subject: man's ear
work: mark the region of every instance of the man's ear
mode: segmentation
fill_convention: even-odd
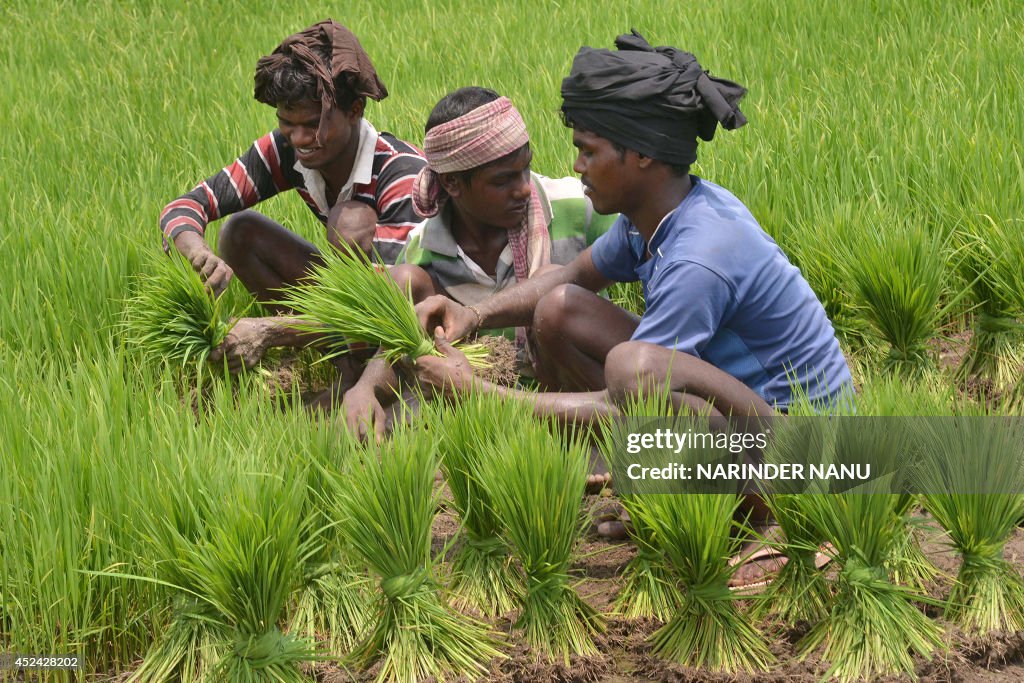
[[[364,97],[356,97],[346,115],[346,117],[353,122],[364,115],[366,101]]]
[[[655,161],[652,158],[631,150],[630,152],[636,155],[636,163],[639,168],[644,169],[650,168],[651,164]]]
[[[462,184],[455,174],[449,173],[439,174],[439,181],[442,187],[450,197],[457,197],[461,195]]]

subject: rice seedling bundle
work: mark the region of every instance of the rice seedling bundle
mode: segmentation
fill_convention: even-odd
[[[123,324],[126,342],[135,347],[147,358],[154,362],[202,368],[211,351],[222,343],[230,330],[233,319],[245,314],[252,302],[251,297],[243,291],[241,283],[233,281],[220,297],[214,298],[186,260],[174,251],[168,257],[153,260],[145,276],[140,279],[136,294],[125,302],[125,320]]]
[[[641,282],[616,282],[609,286],[608,291],[609,296],[612,302],[628,311],[635,313],[642,316],[646,307]]]
[[[303,587],[291,615],[290,631],[322,643],[325,654],[339,658],[350,650],[365,632],[371,605],[374,586],[365,567],[355,562],[358,555],[339,531],[333,498],[330,494],[329,472],[344,470],[356,447],[349,433],[330,420],[317,423],[311,439],[307,435],[307,500],[303,515],[310,529],[317,529],[322,539],[318,552],[307,559],[303,580]]]
[[[873,480],[841,493],[805,495],[802,506],[809,523],[821,530],[833,548],[831,552],[839,569],[831,610],[800,642],[803,657],[820,647],[821,657],[831,663],[827,675],[846,681],[903,673],[914,674],[913,652],[927,657],[941,645],[941,629],[912,603],[927,598],[906,587],[893,584],[886,566],[905,533],[900,494],[890,492],[899,483],[894,481],[895,461],[912,453],[907,429],[893,429],[891,423],[869,418],[855,421],[831,421],[827,423],[835,434],[827,448],[834,449],[834,455],[825,455],[838,463],[871,463]]]
[[[379,589],[370,618],[372,626],[347,659],[361,669],[381,660],[378,680],[418,681],[428,677],[479,676],[486,672],[486,663],[501,655],[485,625],[456,613],[446,602],[436,578],[435,562],[431,555],[431,526],[438,500],[433,488],[437,463],[433,439],[400,428],[383,446],[370,446],[355,454],[350,467],[329,481],[337,506],[340,533],[347,538],[351,547],[379,579]]]
[[[420,326],[409,294],[400,291],[385,269],[372,263],[364,253],[343,248],[326,250],[322,255],[323,263],[314,265],[307,280],[286,290],[282,303],[299,313],[300,327],[321,334],[337,354],[344,353],[352,342],[366,343],[382,349],[390,363],[405,357],[414,359],[424,355],[440,355],[431,338]],[[459,345],[474,367],[486,367],[486,349],[476,344]]]
[[[449,583],[457,606],[475,609],[485,616],[497,616],[514,609],[519,603],[524,587],[518,568],[513,565],[509,547],[505,540],[501,522],[485,489],[478,478],[480,463],[484,460],[502,456],[505,442],[509,435],[532,428],[535,420],[531,406],[524,402],[507,399],[492,393],[475,392],[461,398],[456,406],[433,408],[428,424],[439,424],[439,447],[442,468],[451,493],[453,505],[461,521],[460,543],[455,547],[451,560],[452,577]],[[430,406],[443,406],[439,401]]]
[[[918,375],[933,366],[926,344],[936,336],[947,312],[960,296],[940,307],[947,280],[945,242],[941,235],[931,234],[922,228],[897,222],[894,217],[892,224],[877,226],[877,231],[867,232],[856,245],[851,245],[847,254],[850,280],[854,287],[860,307],[877,333],[890,347],[884,362],[885,368],[904,375]]]
[[[1008,410],[1017,414],[1024,405],[1024,387],[1019,380],[1024,364],[1024,261],[1024,240],[1020,239],[1020,224],[1012,226],[989,220],[987,226],[986,242],[997,254],[992,271],[993,284],[992,301],[1000,301],[1000,309],[994,315],[983,320],[987,327],[986,338],[991,334],[996,336],[996,344],[992,351],[1002,362],[997,365],[996,385],[1006,390],[1005,404]],[[1012,309],[1004,306],[1012,302]]]
[[[1005,245],[1011,245],[1013,238],[1000,223],[989,220],[973,221],[956,233],[961,257],[959,268],[963,277],[970,284],[974,308],[974,326],[968,349],[957,369],[957,377],[963,381],[974,376],[990,380],[997,391],[1012,390],[1024,370],[1024,327],[1016,317],[1020,309],[1014,306],[1014,287],[1024,287],[1024,277],[1017,282],[1013,274],[1015,266],[1003,262],[1007,255],[1011,259],[1024,253],[1004,255]]]
[[[554,435],[545,423],[524,424],[516,433],[506,433],[494,452],[480,462],[477,476],[503,525],[505,534],[521,564],[526,584],[522,599],[522,610],[515,625],[523,631],[526,643],[549,658],[561,658],[568,667],[570,655],[590,656],[599,653],[592,637],[604,629],[604,622],[596,611],[580,598],[571,584],[569,570],[584,521],[581,509],[588,471],[587,448],[583,438]]]
[[[1024,430],[1018,418],[958,416],[920,420],[919,425],[921,455],[920,480],[927,508],[947,533],[950,543],[961,556],[962,562],[945,610],[947,618],[969,631],[984,634],[997,630],[1024,631],[1024,583],[1016,570],[1003,556],[1004,547],[1024,513],[1024,462]]]
[[[913,518],[913,512],[920,502],[918,496],[905,493],[899,496],[896,507],[896,514],[903,519],[902,531],[894,547],[892,555],[887,564],[893,582],[906,586],[918,592],[925,592],[930,583],[943,574],[925,555],[918,537],[918,533],[927,533],[923,524]]]
[[[654,530],[638,512],[636,496],[624,488],[617,491],[618,500],[629,515],[631,522],[627,527],[631,539],[635,544],[637,552],[624,569],[622,576],[622,586],[613,604],[614,611],[627,619],[652,618],[667,622],[679,607],[680,593],[667,561],[654,536]],[[675,413],[674,409],[665,392],[646,392],[629,398],[622,411],[629,417],[609,417],[601,423],[601,438],[602,452],[615,478],[625,480],[626,470],[635,459],[628,456],[622,446],[631,430],[631,425],[640,424],[645,416],[666,416]]]
[[[664,562],[670,575],[670,589],[665,599],[673,607],[668,621],[649,638],[653,652],[660,657],[686,666],[703,667],[720,672],[765,670],[772,659],[767,644],[747,615],[738,608],[737,593],[730,590],[729,581],[737,569],[728,561],[741,550],[742,538],[733,520],[742,499],[735,491],[687,491],[661,492],[660,488],[652,492],[641,489],[629,497],[628,508],[635,529],[645,529],[646,541],[656,549],[659,562]],[[711,440],[686,441],[680,449],[649,449],[645,456],[651,464],[684,463],[689,466],[736,460],[727,448],[716,448]],[[675,433],[707,434],[712,432],[707,416],[676,416],[668,422]]]
[[[812,524],[804,505],[809,495],[822,494],[820,481],[796,480],[775,480],[770,495],[765,497],[765,502],[783,535],[782,550],[788,559],[751,609],[755,616],[774,615],[781,624],[792,624],[802,620],[812,624],[824,618],[832,604],[832,588],[824,573],[818,566],[817,558],[826,539],[820,528]],[[772,438],[764,454],[767,464],[798,463],[806,467],[812,463],[827,465],[827,425],[822,417],[791,417],[774,421]]]
[[[237,474],[225,488],[198,486],[165,499],[167,515],[158,514],[148,521],[152,546],[159,551],[161,582],[177,590],[170,626],[163,632],[131,680],[160,682],[173,678],[203,681],[304,681],[297,664],[317,659],[311,642],[282,632],[280,626],[292,595],[301,585],[306,559],[317,552],[318,535],[304,527],[309,523],[302,519],[306,486],[303,476],[292,477],[290,482],[280,486],[272,475]]]

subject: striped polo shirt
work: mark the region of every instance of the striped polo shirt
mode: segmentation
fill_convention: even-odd
[[[232,163],[165,207],[159,217],[165,248],[175,236],[186,230],[204,234],[207,223],[253,206],[283,191],[294,189],[321,223],[326,224],[330,209],[340,201],[360,201],[372,207],[379,216],[373,244],[385,263],[393,263],[403,248],[410,232],[421,220],[413,210],[411,196],[415,177],[425,163],[420,150],[386,132],[379,134],[367,120],[362,118],[355,162],[348,181],[336,198],[326,197],[326,184],[319,171],[305,168],[297,159],[295,151],[278,129],[262,137]]]
[[[464,305],[475,305],[517,282],[510,246],[506,245],[499,258],[494,276],[489,275],[460,248],[450,230],[450,202],[439,214],[422,222],[411,231],[406,249],[399,257],[398,262],[414,264],[424,268],[451,297]],[[582,185],[578,178],[553,179],[535,174],[531,177],[540,193],[551,240],[551,264],[566,265],[591,244],[613,224],[618,215],[605,216],[595,213],[589,200],[584,195]]]

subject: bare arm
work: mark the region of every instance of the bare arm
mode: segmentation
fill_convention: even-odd
[[[299,319],[283,316],[255,318],[242,318],[236,321],[222,344],[211,352],[210,361],[216,363],[226,356],[230,371],[235,372],[253,367],[261,359],[268,349],[276,347],[304,347],[318,343],[322,339],[322,335],[316,332],[302,331],[296,327]]]
[[[589,247],[566,266],[523,281],[499,292],[489,299],[476,306],[474,311],[440,295],[430,297],[416,307],[421,324],[429,331],[438,326],[443,328],[445,337],[449,339],[461,339],[479,330],[529,325],[536,307],[541,297],[560,285],[574,284],[595,292],[607,286],[610,281],[599,272],[594,264]]]
[[[456,397],[471,390],[497,394],[529,401],[538,417],[554,417],[564,424],[591,424],[606,416],[619,414],[618,408],[614,405],[606,391],[565,393],[561,392],[529,392],[494,384],[475,377],[464,354],[455,348],[442,336],[440,328],[435,333],[435,343],[444,356],[420,356],[412,368],[420,381],[443,391],[450,396]]]
[[[350,248],[355,248],[370,256],[372,251],[378,216],[377,212],[370,206],[362,202],[351,200],[337,203],[330,211],[326,225],[328,241],[336,248],[340,248],[344,245]]]

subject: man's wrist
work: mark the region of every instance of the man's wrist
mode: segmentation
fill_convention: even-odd
[[[476,305],[470,305],[466,307],[475,314],[476,318],[476,329],[478,330],[483,329],[484,315]]]
[[[205,248],[209,248],[203,236],[196,232],[191,230],[183,230],[173,239],[173,243],[176,250],[188,257],[192,256],[196,251]]]

